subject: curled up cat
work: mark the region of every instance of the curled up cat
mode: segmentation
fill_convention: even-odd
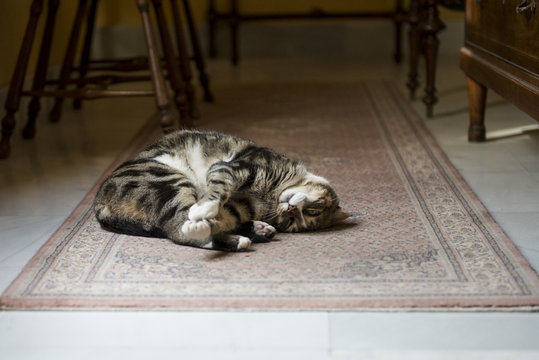
[[[349,216],[340,209],[337,195],[326,180],[307,171],[302,164],[268,148],[260,147],[251,141],[216,132],[185,130],[180,130],[164,136],[145,149],[132,160],[126,161],[113,171],[100,187],[94,201],[94,211],[99,222],[105,230],[131,235],[167,238],[178,244],[218,250],[235,251],[246,249],[254,242],[269,242],[277,232],[297,232],[318,230],[340,222]]]

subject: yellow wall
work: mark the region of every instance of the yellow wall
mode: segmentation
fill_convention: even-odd
[[[0,87],[7,85],[11,78],[11,74],[16,64],[19,50],[30,13],[29,11],[31,0],[2,0],[0,6]],[[62,19],[73,18],[70,14],[74,13],[76,1],[64,1],[58,12],[58,21],[56,29],[57,40],[53,43],[51,59],[52,64],[57,63],[60,61],[69,33],[70,23]],[[39,50],[35,49],[32,52],[29,65],[30,72],[33,73]],[[41,36],[44,26],[43,15],[42,20],[39,22],[36,34],[36,43],[40,42]],[[43,12],[46,12],[46,5]]]
[[[28,19],[31,0],[0,0],[0,47],[1,51],[0,60],[0,88],[8,84],[15,66],[19,49]],[[375,11],[392,9],[394,5],[394,0],[253,0],[239,0],[240,8],[245,12],[296,11],[305,11],[317,7],[330,11],[343,11],[350,10],[354,11],[365,10]],[[101,0],[97,20],[98,26],[110,26],[118,24],[136,24],[141,21],[135,5],[135,0]],[[51,65],[60,63],[63,55],[72,24],[73,15],[78,1],[74,0],[63,0],[57,16],[56,34],[51,56]],[[208,0],[191,0],[190,3],[196,20],[199,24],[205,22],[205,14]],[[46,11],[45,7],[36,35],[36,44],[40,43]],[[38,49],[34,47],[30,61],[29,72],[33,73],[37,57]],[[227,9],[228,0],[217,0],[218,9]],[[454,17],[455,13],[442,11],[442,17]]]

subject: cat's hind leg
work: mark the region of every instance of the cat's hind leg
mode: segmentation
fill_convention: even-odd
[[[248,249],[252,242],[249,238],[244,236],[232,234],[217,234],[212,237],[212,241],[211,248],[216,250],[233,251],[240,251]]]
[[[261,221],[254,220],[242,223],[238,229],[235,232],[252,240],[253,243],[261,243],[268,242],[274,237],[276,233],[276,229],[272,226],[266,223]]]
[[[194,246],[210,249],[226,251],[239,251],[247,249],[251,244],[252,242],[250,238],[245,236],[218,232],[212,235],[212,226],[214,231],[217,231],[223,224],[216,220],[211,220],[211,224],[209,220],[194,221],[188,220],[183,225],[181,231],[183,234],[184,239],[180,242],[189,245],[197,244]]]

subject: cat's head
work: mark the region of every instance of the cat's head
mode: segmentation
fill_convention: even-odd
[[[339,199],[327,180],[321,177],[308,173],[304,179],[300,184],[287,188],[280,194],[277,207],[277,215],[275,219],[274,224],[278,231],[285,232],[298,232],[313,231],[331,226],[340,222],[350,216],[343,212],[339,205]]]

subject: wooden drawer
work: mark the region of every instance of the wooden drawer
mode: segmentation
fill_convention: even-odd
[[[467,0],[466,34],[466,46],[481,52],[489,61],[507,63],[498,65],[503,67],[512,66],[518,68],[513,70],[521,70],[531,76],[527,80],[539,87],[538,75],[539,71],[539,7],[533,12],[529,10],[521,13],[517,13],[516,8],[523,0]]]

